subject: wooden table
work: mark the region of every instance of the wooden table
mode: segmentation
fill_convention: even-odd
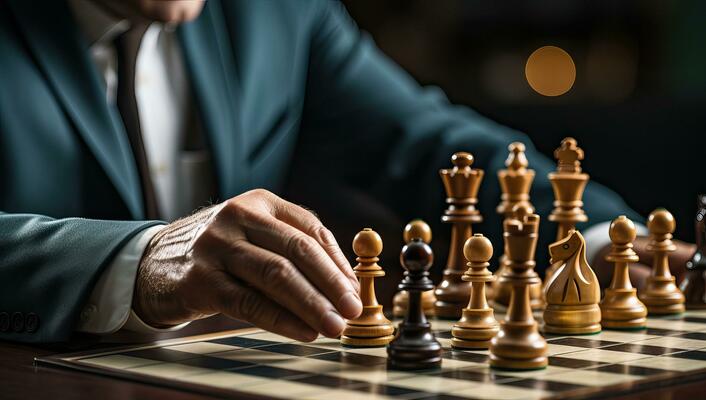
[[[79,348],[109,346],[88,338],[77,338],[81,345],[57,346],[32,346],[10,343],[0,343],[0,399],[31,399],[50,398],[54,400],[75,399],[126,399],[165,398],[177,400],[196,399],[207,399],[211,397],[154,386],[69,370],[34,365],[34,358],[60,352],[75,351]],[[644,399],[647,395],[651,399],[692,399],[703,398],[706,393],[706,381],[687,382],[670,386],[614,396],[609,398],[624,400]],[[180,332],[162,336],[160,339],[192,335],[205,332],[241,328],[246,325],[218,318],[197,322]],[[125,343],[140,339],[130,336],[123,336],[110,339]]]

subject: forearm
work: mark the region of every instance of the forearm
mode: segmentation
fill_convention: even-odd
[[[0,214],[0,304],[0,311],[36,315],[38,319],[38,328],[33,332],[28,332],[23,325],[0,333],[0,339],[27,342],[45,342],[66,340],[75,329],[82,308],[104,269],[115,255],[135,234],[157,223],[149,221],[109,221],[74,218],[56,219],[40,215],[24,214]]]

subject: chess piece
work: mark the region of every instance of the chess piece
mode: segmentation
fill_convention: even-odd
[[[457,348],[470,349],[485,349],[489,347],[491,338],[496,335],[499,329],[499,324],[495,319],[493,309],[488,306],[485,293],[485,283],[491,281],[495,278],[488,268],[490,259],[493,253],[493,248],[491,242],[481,234],[474,234],[464,245],[463,252],[466,259],[468,268],[461,279],[471,283],[470,299],[467,307],[462,310],[462,318],[452,327],[452,346]]]
[[[520,142],[513,142],[508,146],[509,154],[505,162],[506,169],[498,170],[498,178],[501,189],[501,202],[497,207],[495,211],[505,219],[514,217],[512,210],[517,205],[522,205],[529,215],[534,212],[534,208],[530,202],[529,192],[535,176],[534,170],[528,169],[528,161],[525,155],[525,145]],[[499,256],[499,267],[495,274],[496,278],[488,292],[488,298],[491,306],[497,310],[504,311],[509,304],[512,289],[511,285],[500,278],[505,270],[506,258],[504,253]]]
[[[431,330],[431,325],[427,320],[422,309],[421,298],[422,293],[433,289],[433,283],[429,278],[428,271],[433,261],[433,254],[431,248],[421,238],[417,237],[403,247],[400,257],[400,262],[406,271],[404,278],[398,288],[407,292],[409,302],[404,320],[400,323],[394,339],[387,347],[388,364],[391,368],[411,370],[435,368],[441,365],[442,346],[435,338]]]
[[[697,203],[698,211],[695,219],[696,243],[697,249],[692,257],[686,264],[686,272],[685,277],[681,283],[680,288],[684,295],[687,309],[706,309],[706,209],[706,194],[699,194]]]
[[[531,212],[534,212],[534,208],[530,202],[529,192],[535,176],[535,171],[528,168],[528,161],[525,155],[525,145],[520,142],[513,142],[508,146],[509,154],[505,163],[506,169],[498,170],[498,177],[502,193],[501,198],[501,202],[496,209],[497,213],[508,217],[514,207],[519,204],[526,206]]]
[[[582,173],[580,162],[585,157],[582,149],[578,147],[575,139],[568,137],[563,139],[559,148],[555,150],[554,156],[558,161],[557,170],[548,174],[555,197],[554,208],[548,218],[549,220],[558,223],[556,241],[560,241],[568,235],[569,231],[575,229],[577,223],[589,220],[582,208],[583,204],[582,197],[590,175]],[[553,264],[546,270],[544,282],[546,288],[561,264]]]
[[[550,245],[551,262],[560,266],[545,291],[547,305],[543,315],[544,323],[543,330],[548,333],[561,334],[588,334],[601,332],[601,310],[598,305],[600,298],[600,289],[598,279],[587,262],[585,252],[586,244],[584,238],[578,231],[572,230],[566,237]]]
[[[612,244],[611,252],[604,259],[615,264],[610,287],[606,289],[600,305],[602,317],[601,325],[605,328],[622,329],[640,329],[646,327],[646,320],[647,310],[645,306],[638,298],[629,278],[629,263],[639,262],[639,258],[633,249],[633,242],[636,237],[636,230],[633,221],[622,215],[612,221],[609,233]]]
[[[489,296],[491,306],[498,311],[505,311],[509,305],[512,291],[512,286],[511,281],[506,280],[504,277],[507,270],[507,265],[509,261],[506,256],[507,249],[504,249],[505,253],[499,257],[499,267],[495,274],[496,280],[492,282],[492,290],[493,296]],[[530,294],[530,305],[533,310],[540,310],[544,308],[544,302],[542,294],[541,279],[531,282],[528,289]],[[518,203],[513,206],[512,210],[507,213],[505,221],[513,219],[523,221],[525,216],[533,214],[534,210],[525,203]]]
[[[439,171],[442,179],[447,197],[446,201],[448,206],[441,220],[452,225],[450,247],[446,268],[443,273],[443,280],[437,287],[434,293],[436,297],[435,308],[436,318],[457,319],[461,316],[461,311],[468,301],[470,290],[470,284],[461,280],[465,270],[465,262],[463,258],[464,243],[472,235],[472,224],[482,222],[482,216],[476,208],[478,190],[484,174],[484,170],[471,168],[474,159],[471,154],[464,152],[457,152],[451,158],[454,167],[450,169],[443,169]]]
[[[677,249],[671,239],[676,226],[674,218],[670,212],[665,209],[659,209],[652,212],[649,216],[647,225],[650,233],[650,240],[646,249],[652,252],[654,257],[651,276],[647,278],[645,290],[638,296],[647,307],[649,315],[677,314],[685,311],[685,297],[676,285],[675,279],[670,272],[668,255]]]
[[[375,347],[387,345],[393,338],[394,328],[392,324],[383,314],[383,307],[377,303],[374,284],[374,279],[385,275],[385,273],[377,263],[383,247],[382,239],[376,232],[369,228],[365,228],[356,235],[353,240],[353,250],[357,256],[356,260],[358,264],[354,269],[355,275],[359,278],[360,286],[360,297],[363,304],[363,310],[360,316],[352,320],[348,320],[345,328],[341,337],[341,343],[346,346],[359,347]]]
[[[420,219],[415,219],[406,225],[403,232],[403,237],[404,243],[409,243],[415,238],[420,238],[424,242],[428,244],[432,241],[432,234],[431,229],[427,223]],[[407,311],[408,297],[408,292],[401,290],[393,297],[393,315],[397,318],[404,317]],[[434,316],[434,304],[436,300],[433,289],[422,293],[421,301],[424,314],[428,317]]]
[[[505,271],[501,277],[511,286],[512,290],[507,314],[504,320],[500,322],[500,328],[498,334],[491,339],[489,351],[490,357],[490,366],[498,368],[521,369],[533,369],[544,368],[549,364],[547,356],[548,348],[546,341],[539,333],[537,323],[533,317],[530,300],[530,285],[538,285],[541,281],[534,270],[535,264],[535,254],[538,237],[539,221],[539,216],[535,214],[526,214],[517,219],[509,218],[504,220],[504,240],[507,263],[505,267]],[[515,205],[516,209],[522,205]]]

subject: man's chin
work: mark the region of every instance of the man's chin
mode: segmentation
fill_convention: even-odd
[[[201,0],[187,0],[171,1],[149,0],[137,0],[137,7],[142,17],[153,21],[157,21],[167,23],[181,23],[190,21],[196,19],[199,15],[205,2]]]
[[[130,0],[126,1],[118,0],[101,0],[108,10],[121,17],[131,19],[141,19],[166,23],[174,23],[176,24],[190,21],[197,18],[200,15],[206,0],[176,0],[172,1],[156,0]]]

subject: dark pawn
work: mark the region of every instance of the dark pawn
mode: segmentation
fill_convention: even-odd
[[[706,309],[706,209],[706,194],[699,194],[697,203],[698,211],[695,219],[696,239],[697,250],[690,260],[686,264],[686,272],[684,280],[680,283],[680,288],[685,297],[686,309]]]
[[[409,370],[427,369],[440,367],[442,348],[439,342],[435,338],[431,330],[431,325],[424,315],[421,303],[421,293],[433,289],[433,283],[428,276],[428,271],[433,261],[433,254],[431,248],[419,238],[415,239],[403,247],[400,257],[400,262],[406,271],[403,281],[399,284],[398,288],[409,292],[407,313],[403,321],[399,325],[396,336],[387,348],[388,358],[388,364],[391,368]]]

